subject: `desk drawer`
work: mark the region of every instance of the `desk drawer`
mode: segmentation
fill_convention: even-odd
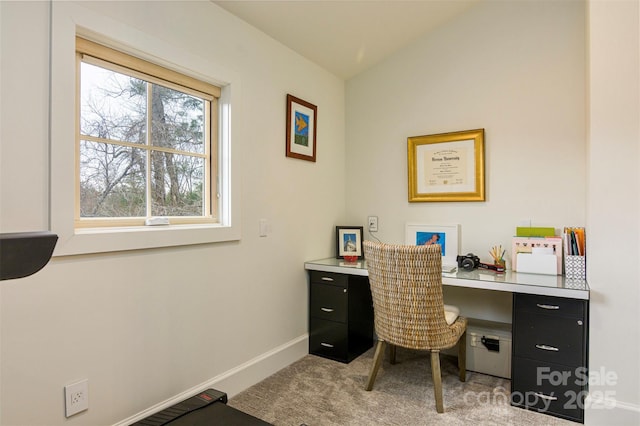
[[[312,317],[339,322],[346,322],[347,318],[348,306],[347,289],[342,287],[324,284],[311,283],[310,294],[310,310],[309,315]]]
[[[310,323],[309,352],[313,354],[345,362],[348,358],[348,330],[346,324],[329,321],[311,317]]]
[[[513,361],[513,379],[511,389],[511,404],[576,421],[583,422],[583,415],[584,399],[586,395],[585,384],[587,380],[587,370],[563,366],[550,363],[542,363],[517,357]]]
[[[539,313],[547,315],[568,316],[584,318],[585,314],[585,302],[581,300],[558,297],[521,294],[517,294],[514,301],[513,309],[519,312],[524,312]]]
[[[348,282],[348,275],[339,273],[326,272],[320,271],[311,271],[310,275],[310,279],[311,283],[319,283],[337,285],[341,286],[346,287]]]
[[[572,366],[579,366],[584,364],[584,353],[585,325],[583,320],[576,318],[565,318],[549,315],[527,314],[529,315],[517,315],[513,326],[514,334],[518,338],[513,340],[514,346],[514,355],[537,360]]]

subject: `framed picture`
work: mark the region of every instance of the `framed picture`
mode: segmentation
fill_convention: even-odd
[[[484,170],[484,129],[412,137],[408,137],[408,194],[409,202],[468,201],[485,201]]]
[[[405,242],[409,245],[423,245],[440,244],[443,260],[443,264],[452,265],[457,263],[457,257],[459,253],[459,225],[440,225],[418,224],[406,224],[406,235]]]
[[[336,258],[341,259],[352,256],[357,256],[358,259],[364,259],[363,248],[362,250],[363,232],[363,227],[351,226],[336,226]]]
[[[288,94],[287,99],[286,145],[286,156],[316,162],[316,151],[317,107],[310,103]]]

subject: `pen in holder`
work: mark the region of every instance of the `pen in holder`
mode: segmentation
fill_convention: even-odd
[[[500,267],[504,270],[506,269],[506,262],[504,258],[505,250],[502,249],[502,246],[493,246],[489,252],[494,261],[494,265]]]

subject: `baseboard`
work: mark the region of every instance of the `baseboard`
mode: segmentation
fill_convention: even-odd
[[[192,388],[172,397],[118,423],[112,426],[127,426],[195,395],[208,388],[214,388],[224,392],[231,398],[251,386],[298,360],[308,354],[308,334],[305,334],[269,351]]]
[[[585,400],[585,426],[592,426],[602,425],[613,426],[632,426],[640,425],[640,406],[635,404],[627,403],[612,399],[607,399],[592,397],[590,394]]]

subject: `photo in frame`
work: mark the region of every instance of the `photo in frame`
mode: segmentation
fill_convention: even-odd
[[[408,137],[408,202],[470,201],[485,201],[484,142],[484,129],[477,129],[457,132],[412,137]]]
[[[405,243],[408,245],[422,245],[439,244],[441,247],[443,265],[456,265],[459,252],[459,225],[455,224],[451,225],[442,225],[416,224],[408,223],[406,226],[406,232]]]
[[[303,160],[316,162],[316,150],[317,142],[316,138],[317,130],[317,106],[289,94],[288,93],[287,99],[286,138],[286,156]]]
[[[362,246],[363,238],[363,226],[336,226],[336,258],[343,259],[346,257],[357,256],[358,259],[364,259],[364,255]]]

